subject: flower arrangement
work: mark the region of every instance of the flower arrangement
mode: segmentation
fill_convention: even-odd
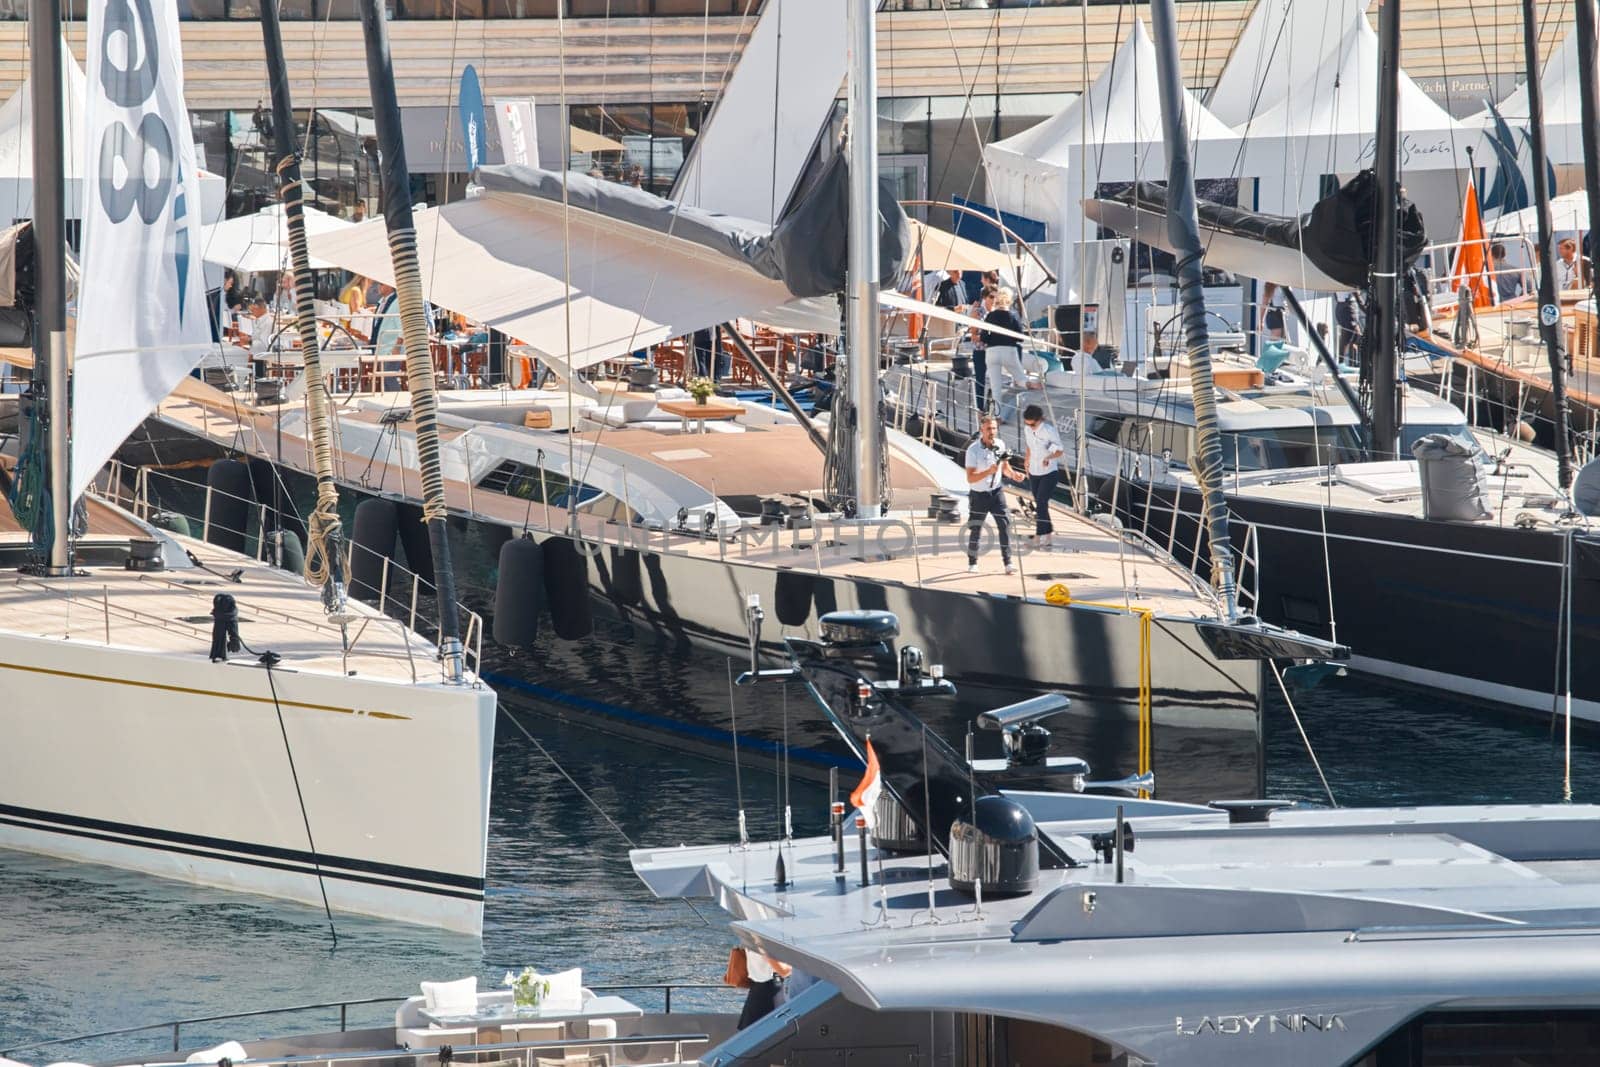
[[[716,389],[715,383],[708,377],[695,377],[688,380],[686,387],[697,405],[705,405],[710,397],[715,393]]]
[[[514,1004],[518,1007],[537,1007],[551,989],[551,983],[531,967],[525,967],[520,974],[506,973],[503,980],[502,985],[512,990]]]

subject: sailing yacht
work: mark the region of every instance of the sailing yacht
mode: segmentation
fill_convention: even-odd
[[[194,154],[183,100],[177,8],[158,1],[153,7],[150,79],[124,86],[107,66],[127,45],[104,3],[89,5],[89,144],[131,127],[170,147],[169,167],[133,201],[120,200],[122,171],[105,175],[86,200],[74,377],[68,406],[61,168],[60,19],[57,3],[32,5],[31,48],[36,166],[36,361],[16,358],[37,370],[17,454],[4,459],[10,500],[0,518],[0,554],[9,572],[0,586],[0,666],[9,687],[0,718],[0,847],[71,859],[476,935],[481,931],[495,695],[473,672],[453,677],[436,646],[408,627],[265,562],[266,539],[241,529],[227,532],[258,547],[254,556],[220,548],[205,539],[224,514],[244,514],[220,493],[206,493],[196,538],[171,518],[150,514],[147,473],[102,468],[121,441],[198,360],[207,331],[195,240]],[[475,651],[480,624],[472,617],[469,648]],[[87,154],[120,168],[112,152]]]
[[[1400,277],[1426,246],[1420,219],[1398,193],[1398,164],[1379,152],[1377,175],[1362,174],[1297,218],[1266,216],[1221,204],[1200,204],[1207,262],[1244,275],[1265,269],[1276,277],[1300,277],[1318,291],[1374,289],[1369,379],[1357,385],[1315,336],[1293,292],[1287,295],[1312,347],[1259,360],[1233,356],[1217,412],[1222,435],[1222,492],[1242,534],[1259,587],[1255,608],[1263,619],[1349,643],[1352,666],[1381,676],[1533,712],[1600,720],[1600,670],[1572,649],[1594,639],[1595,505],[1571,491],[1562,458],[1475,426],[1449,403],[1400,389],[1401,341],[1447,359],[1457,377],[1486,362],[1423,331],[1405,338],[1405,313],[1396,290],[1376,280]],[[1169,550],[1210,572],[1194,434],[1200,386],[1191,378],[1191,359],[1175,356],[1150,382],[1094,372],[1052,373],[1000,400],[1011,407],[1036,397],[1074,425],[1083,479],[1126,523],[1156,535]],[[1084,204],[1089,219],[1168,251],[1166,192],[1141,185]],[[912,410],[957,438],[968,416],[919,402],[914,381],[904,391]],[[1378,126],[1394,135],[1395,85],[1385,84]],[[1551,335],[1561,318],[1556,293],[1540,296]],[[1399,26],[1384,24],[1381,46],[1391,57],[1398,47]],[[1492,339],[1515,319],[1504,314],[1482,329]]]
[[[560,390],[443,391],[439,404],[447,507],[472,525],[460,580],[486,604],[531,593],[501,586],[495,571],[508,538],[534,536],[546,556],[543,594],[559,634],[583,634],[578,597],[674,641],[687,654],[744,649],[752,597],[785,628],[809,630],[831,608],[889,606],[916,620],[923,647],[976,695],[1058,686],[1074,693],[1084,731],[1116,736],[1130,757],[1144,719],[1171,745],[1216,744],[1235,774],[1255,778],[1261,655],[1327,655],[1325,643],[1212,644],[1229,622],[1214,593],[1148,544],[1088,519],[1072,518],[1056,552],[1021,555],[1020,573],[1004,574],[996,561],[968,575],[962,538],[967,484],[963,469],[877,419],[877,292],[852,330],[849,386],[841,383],[826,425],[763,404],[724,404],[707,420],[682,395],[585,382],[577,370],[739,317],[832,335],[840,328],[833,293],[845,288],[842,202],[848,177],[840,157],[770,230],[608,183],[515,165],[479,167],[467,200],[417,213],[420,261],[438,265],[422,279],[429,299],[524,340],[565,378]],[[410,504],[419,484],[408,393],[357,391],[338,403],[335,476],[347,491]],[[310,473],[305,424],[299,414],[195,389],[161,406],[155,420],[213,457],[243,444],[293,475]],[[647,716],[569,699],[582,713],[665,740],[698,747],[729,743],[720,708],[675,707]],[[384,230],[370,223],[314,240],[317,256],[379,281],[392,276]],[[490,679],[508,689],[541,686],[514,639],[495,649]],[[897,205],[886,197],[879,208],[849,216],[879,221],[889,250],[869,267],[873,279],[899,274]],[[740,714],[740,730],[773,747],[786,735],[782,708],[775,703]],[[851,484],[821,489],[815,454],[847,441],[852,458],[833,464]],[[801,748],[797,755],[819,772],[841,754]],[[874,173],[875,155],[851,163],[856,180]],[[860,477],[885,471],[888,485],[862,485]],[[394,552],[394,538],[379,525],[382,552]]]

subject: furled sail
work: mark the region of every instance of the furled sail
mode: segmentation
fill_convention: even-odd
[[[202,273],[198,169],[183,89],[182,61],[176,0],[123,0],[89,5],[86,129],[89,172],[83,203],[83,254],[73,384],[71,495],[76,498],[127,436],[194,366],[211,345]]]
[[[1318,291],[1341,291],[1365,288],[1373,260],[1374,189],[1371,171],[1363,171],[1297,218],[1271,215],[1199,199],[1198,212],[1207,265],[1241,275]],[[1143,181],[1125,191],[1085,203],[1085,214],[1093,221],[1152,246],[1173,252],[1166,234],[1167,195],[1164,186]],[[1404,205],[1401,226],[1402,262],[1411,265],[1427,243],[1421,215],[1408,200]]]
[[[467,199],[416,214],[424,295],[434,304],[469,316],[528,345],[548,360],[577,369],[738,317],[823,334],[838,331],[839,307],[831,295],[843,288],[845,275],[844,213],[847,178],[842,163],[827,170],[771,232],[761,224],[686,207],[639,189],[587,177],[513,165],[481,167],[475,174],[477,189]],[[368,223],[311,238],[313,254],[347,269],[388,283],[393,274],[383,227]],[[880,277],[897,279],[909,249],[908,229],[897,201],[886,193],[881,197]]]

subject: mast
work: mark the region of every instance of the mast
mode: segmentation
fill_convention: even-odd
[[[448,680],[458,683],[464,679],[463,654],[447,525],[447,509],[440,461],[436,399],[427,320],[422,292],[409,181],[383,5],[376,0],[361,0],[361,17],[380,160],[385,220],[395,275],[396,301],[399,309],[421,477],[423,519],[427,527],[434,568],[440,632],[439,647]]]
[[[1586,198],[1590,222],[1590,234],[1600,217],[1600,125],[1600,81],[1596,75],[1597,19],[1595,0],[1576,0],[1576,27],[1579,61],[1580,107]],[[1591,293],[1600,298],[1600,272],[1591,260],[1590,267]],[[1594,255],[1594,240],[1590,237],[1591,258],[1599,258]]]
[[[70,418],[69,360],[66,336],[64,243],[63,86],[60,0],[31,0],[29,22],[34,170],[34,239],[36,263],[35,358],[43,354],[48,418],[48,477],[51,538],[45,573],[59,577],[71,573],[71,526],[69,422]]]
[[[306,408],[317,487],[316,502],[309,518],[305,571],[308,579],[322,587],[324,606],[331,613],[342,611],[345,603],[342,557],[344,539],[333,467],[329,399],[321,366],[315,314],[315,297],[305,228],[300,163],[296,148],[293,110],[277,12],[278,0],[262,0],[260,14],[271,93],[280,194],[288,231],[291,264],[295,279],[295,311],[304,364]]]
[[[1540,334],[1545,347],[1551,374],[1551,396],[1559,483],[1563,491],[1571,487],[1573,478],[1565,389],[1566,361],[1560,321],[1560,308],[1555,286],[1552,213],[1550,207],[1544,131],[1541,66],[1538,54],[1538,28],[1534,0],[1522,0],[1524,58],[1526,69],[1534,195],[1539,237],[1538,244],[1539,271],[1538,292]],[[1586,145],[1594,134],[1586,128],[1584,135]]]
[[[1196,470],[1202,493],[1214,582],[1229,622],[1237,619],[1237,598],[1227,508],[1222,489],[1222,453],[1217,417],[1203,289],[1203,245],[1200,237],[1184,103],[1173,0],[1151,0],[1152,33],[1155,41],[1168,178],[1168,237],[1178,254],[1176,271],[1182,305],[1182,322],[1190,369],[1200,458]]]
[[[1379,17],[1379,99],[1376,126],[1374,170],[1376,206],[1372,284],[1372,349],[1366,364],[1366,385],[1370,390],[1368,449],[1379,458],[1393,458],[1399,453],[1401,417],[1398,371],[1402,313],[1399,236],[1400,187],[1399,182],[1398,104],[1400,32],[1400,0],[1382,0]]]
[[[881,420],[879,414],[879,241],[879,193],[877,179],[877,79],[875,55],[875,31],[877,0],[849,0],[848,38],[850,43],[848,90],[850,187],[846,316],[850,366],[848,386],[854,413],[854,469],[853,496],[857,518],[879,517],[883,501]]]

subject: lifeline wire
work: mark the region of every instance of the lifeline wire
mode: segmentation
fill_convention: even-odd
[[[506,706],[496,701],[499,710],[574,789],[624,841],[632,849],[637,849],[638,845],[591,795],[583,788],[554,756],[520,721]],[[690,898],[680,898],[706,926],[711,926]]]

